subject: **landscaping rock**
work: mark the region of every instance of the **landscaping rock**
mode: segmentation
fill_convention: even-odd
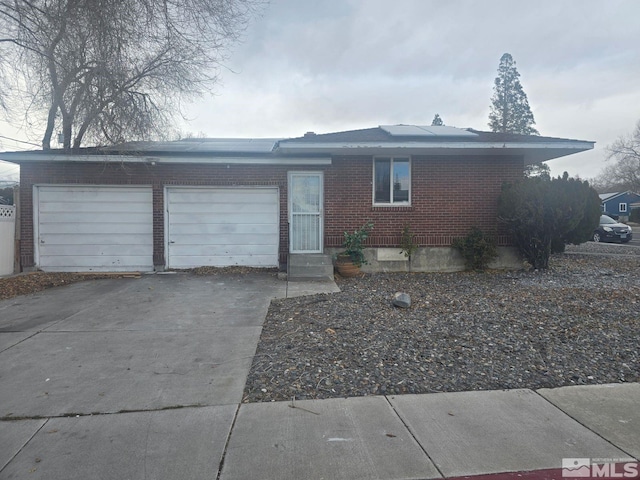
[[[637,347],[640,322],[640,247],[588,243],[584,246],[567,246],[568,253],[552,256],[549,271],[470,272],[425,274],[409,273],[378,273],[352,279],[336,278],[342,293],[272,300],[245,389],[243,402],[377,395],[524,388],[550,388],[568,385],[616,383],[640,381],[640,354]],[[411,297],[411,309],[395,308],[390,301],[395,292],[404,292]],[[602,271],[615,272],[611,275],[600,275]]]
[[[409,308],[411,305],[411,299],[409,295],[405,293],[401,292],[397,292],[396,294],[395,292],[392,302],[392,304],[397,307],[404,308]]]

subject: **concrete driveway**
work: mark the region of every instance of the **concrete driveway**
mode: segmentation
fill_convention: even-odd
[[[285,296],[288,283],[266,274],[199,276],[182,274],[146,275],[139,279],[116,279],[85,282],[0,302],[0,478],[60,479],[117,478],[214,478],[238,407],[270,299]]]

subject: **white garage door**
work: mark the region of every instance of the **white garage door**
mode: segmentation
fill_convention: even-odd
[[[261,267],[278,267],[279,224],[279,196],[277,188],[206,188],[168,187],[166,193],[167,217],[166,221],[167,263],[168,268],[191,268],[201,266],[231,266],[235,265]]]
[[[99,186],[40,186],[35,189],[34,207],[35,243],[36,263],[39,268],[45,271],[71,272],[106,271],[153,271],[153,232],[152,191],[151,187]]]

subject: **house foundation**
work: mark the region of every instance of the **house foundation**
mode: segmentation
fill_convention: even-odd
[[[400,247],[394,248],[384,248],[366,248],[364,252],[367,263],[362,265],[361,270],[366,273],[383,272],[457,272],[466,270],[463,258],[454,247],[419,247],[409,260],[401,251]],[[518,270],[523,268],[524,264],[515,247],[498,247],[498,257],[489,264],[489,269],[510,270]],[[341,248],[327,248],[325,252],[334,256],[341,251]]]

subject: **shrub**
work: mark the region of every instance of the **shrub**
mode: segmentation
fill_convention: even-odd
[[[588,241],[598,224],[600,213],[600,200],[596,191],[589,184],[578,179],[569,178],[566,172],[563,176],[552,179],[541,177],[525,178],[515,183],[503,185],[499,201],[499,217],[506,225],[509,232],[513,236],[514,243],[526,261],[535,269],[547,269],[551,253],[563,252],[566,244],[579,244]]]
[[[364,256],[364,242],[368,237],[370,232],[373,228],[373,222],[368,222],[360,228],[354,231],[352,234],[346,231],[344,233],[344,239],[343,246],[345,249],[343,253],[349,256],[355,265],[360,266],[367,263],[367,262]]]
[[[452,246],[458,250],[464,259],[467,269],[471,269],[477,271],[483,271],[487,269],[490,262],[497,257],[497,250],[495,242],[493,238],[486,235],[478,227],[473,227],[471,231],[466,237],[455,239]]]
[[[410,261],[413,254],[418,249],[418,245],[415,241],[415,234],[412,233],[409,225],[405,225],[402,230],[400,243],[401,251],[400,253],[403,253]]]

